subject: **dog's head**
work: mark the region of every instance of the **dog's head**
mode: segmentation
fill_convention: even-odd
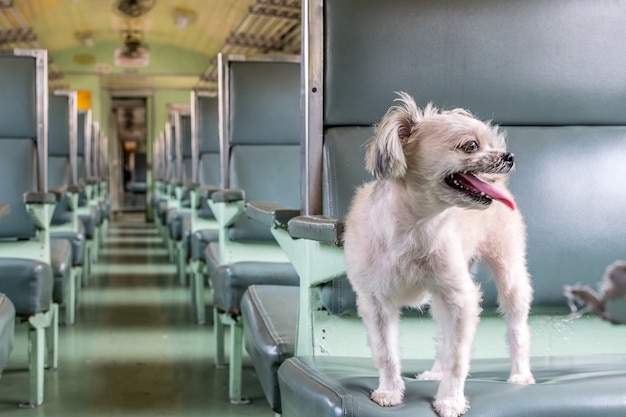
[[[441,112],[431,104],[422,110],[418,108],[412,97],[405,93],[399,93],[399,106],[392,107],[377,126],[375,135],[367,145],[366,168],[378,179],[393,179],[404,180],[408,186],[416,187],[447,205],[454,205],[466,208],[483,209],[489,207],[494,199],[515,210],[515,204],[505,186],[506,176],[514,166],[514,155],[506,151],[504,133],[498,130],[498,126],[478,120],[468,111],[461,109]]]

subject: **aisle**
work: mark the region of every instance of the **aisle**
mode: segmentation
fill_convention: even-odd
[[[61,417],[122,416],[269,416],[273,416],[249,363],[244,371],[245,392],[253,400],[250,405],[232,406],[227,401],[228,370],[214,368],[212,357],[212,326],[195,326],[193,313],[190,307],[188,289],[177,284],[174,265],[167,261],[166,251],[153,225],[144,224],[142,213],[125,214],[111,225],[110,232],[89,284],[83,291],[82,302],[77,313],[76,326],[60,328],[59,370],[46,373],[44,406],[32,410],[16,408],[16,403],[27,397],[28,375],[26,368],[26,331],[23,325],[16,326],[16,345],[11,356],[9,365],[0,379],[0,414],[4,417],[57,416]]]

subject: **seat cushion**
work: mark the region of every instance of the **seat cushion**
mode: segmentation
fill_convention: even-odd
[[[6,294],[14,304],[17,316],[22,317],[27,317],[37,313],[44,312],[50,309],[52,299],[53,283],[53,276],[51,266],[45,263],[33,260],[17,258],[0,258],[0,292]]]
[[[219,309],[232,315],[238,315],[240,311],[240,302],[243,294],[249,286],[257,284],[288,285],[296,286],[299,285],[299,277],[291,263],[285,262],[286,263],[277,262],[238,262],[233,264],[223,265],[218,268],[210,275],[210,279],[213,286],[213,294],[214,298],[213,305]]]
[[[299,297],[299,286],[252,285],[245,292],[241,301],[241,308],[243,323],[245,347],[252,360],[258,378],[268,401],[273,411],[280,413],[281,411],[278,378],[278,369],[285,359],[292,357],[294,353]]]
[[[51,265],[54,279],[53,294],[53,300],[55,303],[62,304],[64,300],[65,292],[69,281],[72,264],[72,246],[68,239],[50,239],[51,257]]]
[[[180,212],[175,209],[169,209],[167,216],[167,224],[170,238],[175,241],[181,241],[183,234],[183,220],[184,214]]]
[[[82,222],[78,222],[78,231],[52,231],[50,235],[51,239],[65,239],[69,241],[71,245],[72,249],[72,266],[82,266],[84,261],[85,233],[85,229]]]
[[[205,262],[207,275],[210,276],[219,266],[219,241],[209,242],[205,250],[204,255]]]
[[[95,215],[91,213],[89,214],[83,214],[79,215],[79,220],[83,223],[84,229],[85,238],[88,240],[92,240],[94,236],[95,227],[96,223]]]
[[[626,355],[595,355],[591,356],[549,357],[532,358],[532,367],[537,384],[524,386],[506,383],[511,366],[507,359],[474,360],[464,389],[472,407],[465,416],[550,417],[586,417],[593,416],[612,417],[623,416],[626,405]],[[339,416],[343,417],[422,416],[437,417],[430,404],[438,388],[438,381],[417,381],[414,375],[430,368],[433,361],[413,360],[403,362],[402,367],[406,388],[404,404],[393,407],[381,407],[370,400],[369,396],[378,384],[377,371],[369,358],[319,356],[315,357],[295,357],[285,360],[278,373],[281,395],[282,412],[284,417],[322,417]]]
[[[191,239],[191,260],[204,260],[205,256],[205,252],[210,242],[218,242],[219,238],[219,231],[215,229],[201,229],[203,230],[198,230],[192,234]]]
[[[5,294],[0,293],[0,376],[7,363],[9,356],[13,348],[14,338],[15,308],[13,304]]]

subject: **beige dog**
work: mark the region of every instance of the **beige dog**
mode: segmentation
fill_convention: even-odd
[[[523,384],[535,383],[529,365],[530,334],[527,322],[532,296],[532,288],[526,265],[525,225],[505,184],[507,175],[513,167],[515,157],[505,150],[505,135],[495,126],[477,120],[466,110],[441,111],[431,105],[420,111],[410,96],[400,92],[400,106],[392,107],[377,127],[375,135],[367,145],[366,166],[376,179],[358,188],[346,220],[345,257],[348,277],[357,295],[358,311],[365,324],[374,361],[379,371],[379,386],[371,395],[372,400],[385,407],[402,403],[405,385],[401,375],[398,341],[400,311],[403,306],[419,307],[429,303],[431,313],[438,325],[437,355],[432,369],[417,376],[421,380],[441,380],[433,405],[440,417],[457,417],[470,409],[464,391],[480,311],[481,289],[472,279],[469,267],[476,258],[482,257],[492,269],[498,289],[500,309],[506,317],[512,366],[509,382]]]

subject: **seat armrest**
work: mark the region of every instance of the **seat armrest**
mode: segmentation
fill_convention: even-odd
[[[312,240],[322,242],[331,243],[337,246],[343,246],[343,239],[344,223],[342,219],[320,215],[306,215],[295,217],[288,221],[288,231],[292,238],[299,238]]]
[[[220,190],[219,188],[208,185],[201,185],[203,186],[199,186],[197,190],[201,198],[207,199],[211,198],[212,194],[215,192]]]
[[[46,193],[38,192],[29,192],[24,194],[24,202],[27,204],[57,204],[57,199],[56,194],[50,192]]]
[[[64,187],[59,187],[57,188],[50,188],[48,191],[53,194],[55,195],[56,202],[60,202],[63,198],[66,192],[66,188]]]
[[[67,191],[71,193],[78,193],[82,192],[83,188],[84,188],[83,185],[79,184],[74,184],[72,185],[68,185],[66,188]]]
[[[244,190],[238,189],[221,189],[223,190],[218,190],[212,193],[211,196],[212,201],[216,203],[227,203],[244,200],[245,198],[245,194]]]
[[[278,203],[270,201],[252,201],[246,203],[245,212],[248,217],[270,228],[274,227],[278,227],[283,229],[287,229],[287,225],[290,219],[300,215],[300,209],[296,209],[282,205]]]

